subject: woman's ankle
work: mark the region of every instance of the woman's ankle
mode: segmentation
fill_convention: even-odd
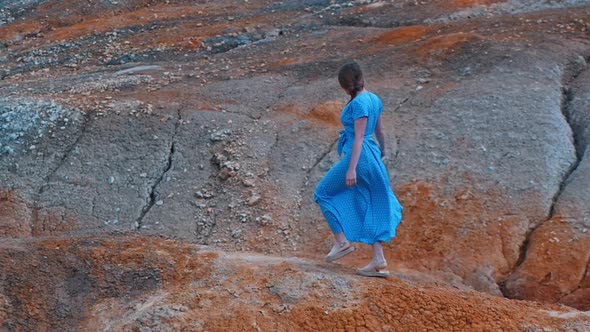
[[[341,248],[345,248],[350,246],[350,242],[346,239],[342,241],[334,241],[334,246]]]
[[[334,238],[335,242],[342,242],[347,241],[347,240],[343,232],[340,232],[342,233],[334,234]]]
[[[386,264],[387,262],[385,258],[383,257],[374,257],[373,259],[372,257],[372,262],[377,263],[384,263]]]
[[[384,258],[383,246],[381,242],[375,242],[377,243],[373,244],[373,249],[372,262],[377,263],[386,263],[385,256]]]

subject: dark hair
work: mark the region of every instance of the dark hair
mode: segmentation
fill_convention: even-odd
[[[363,74],[359,64],[355,61],[344,64],[340,69],[338,75],[338,80],[342,88],[350,91],[351,95],[351,99],[355,97],[364,87],[364,83]]]

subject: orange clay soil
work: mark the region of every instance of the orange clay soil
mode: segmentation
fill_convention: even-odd
[[[340,121],[340,112],[344,106],[341,102],[333,101],[328,101],[317,105],[312,108],[308,115],[310,119],[314,119],[318,120],[323,121],[333,126],[341,126]]]
[[[11,190],[7,191],[0,191],[0,236],[26,237],[31,235],[31,226],[29,220],[30,220],[31,212],[27,205],[16,197],[15,192]]]
[[[327,101],[306,109],[300,105],[291,104],[280,107],[276,115],[277,118],[290,118],[294,116],[297,119],[307,120],[322,124],[323,126],[327,125],[331,127],[341,127],[340,118],[340,113],[344,105],[342,102],[336,101]]]
[[[461,211],[441,209],[436,183],[415,182],[403,185],[395,191],[406,210],[396,239],[385,249],[393,277],[387,280],[365,279],[354,276],[354,268],[362,266],[370,259],[370,247],[360,245],[358,251],[334,265],[320,262],[330,245],[329,232],[308,234],[297,244],[305,247],[296,253],[305,259],[219,252],[173,241],[141,237],[114,237],[74,239],[2,239],[1,265],[10,269],[18,282],[9,290],[12,303],[0,296],[0,322],[19,316],[42,322],[36,330],[46,330],[58,317],[51,303],[61,296],[71,296],[83,312],[67,326],[78,326],[80,330],[139,331],[138,320],[156,317],[163,326],[160,330],[259,331],[315,330],[435,331],[448,330],[515,331],[551,328],[566,330],[579,320],[586,324],[590,318],[583,313],[567,312],[568,308],[507,300],[471,291],[459,291],[444,284],[437,274],[450,269],[460,277],[467,276],[462,266],[475,266],[494,259],[501,275],[508,274],[518,259],[519,248],[499,246],[498,252],[478,253],[460,262],[453,260],[451,250],[471,250],[468,246],[491,240],[501,243],[520,243],[509,238],[523,239],[525,235],[514,231],[507,223],[493,225],[484,232],[473,232],[460,242],[454,233],[464,221],[484,215],[486,208],[466,190],[456,193],[453,205],[462,205]],[[43,45],[48,41],[76,38],[98,32],[152,23],[163,25],[174,22],[170,28],[160,28],[119,39],[139,48],[158,46],[188,49],[202,48],[200,39],[257,25],[273,24],[290,19],[288,12],[261,14],[254,18],[215,23],[200,21],[224,14],[226,9],[236,12],[242,6],[226,7],[208,1],[206,6],[159,5],[128,11],[49,20],[27,19],[0,28],[0,40],[11,40],[17,36],[43,32],[44,36],[23,46]],[[408,58],[445,60],[451,57],[454,49],[468,43],[483,40],[476,26],[492,23],[462,23],[460,27],[416,26],[387,30],[369,29],[362,38],[368,52],[390,52],[392,47],[408,47]],[[0,233],[25,237],[49,231],[31,229],[29,208],[10,192],[1,192]],[[153,92],[120,92],[156,105],[170,99],[195,109],[221,111],[219,101],[171,86]],[[299,118],[329,124],[329,130],[336,130],[341,103],[330,101],[309,108],[287,107],[278,111]],[[272,70],[283,70],[293,66],[322,60],[319,45],[303,46],[289,44],[295,51],[268,58]],[[590,277],[586,277],[578,289],[562,299],[562,303],[576,303],[580,309],[590,309]],[[57,17],[58,11],[73,5],[73,1],[63,1],[59,7],[49,7],[61,2],[51,1],[40,9],[39,16]],[[262,253],[273,244],[257,241],[253,234],[246,235],[250,247]],[[455,1],[439,2],[458,7],[492,4],[498,1]],[[65,282],[77,278],[90,290],[83,294],[84,287],[61,288]],[[547,26],[518,25],[518,30],[536,32]],[[263,5],[263,1],[248,1],[248,11]],[[436,93],[441,94],[453,88],[455,83],[446,83]],[[282,193],[268,189],[262,197],[279,197]],[[333,41],[333,49],[349,44],[350,40]],[[437,223],[448,224],[448,233],[440,234]],[[7,216],[20,222],[14,225],[1,222]],[[174,309],[168,316],[159,316],[169,306]],[[10,258],[15,251],[23,260]],[[69,224],[60,221],[47,224]]]
[[[471,43],[485,38],[475,33],[466,33],[460,32],[458,33],[454,33],[433,37],[428,39],[422,43],[419,43],[416,52],[417,56],[423,60],[429,57],[435,56],[437,59],[442,60],[452,56],[453,49],[467,43]]]
[[[131,46],[175,48],[182,49],[193,49],[201,47],[201,39],[233,31],[240,31],[246,27],[263,26],[267,24],[272,25],[277,22],[282,22],[292,19],[293,15],[288,12],[272,13],[263,13],[253,18],[230,20],[226,20],[227,12],[237,12],[235,6],[225,7],[214,3],[197,6],[165,5],[155,5],[121,13],[100,12],[94,15],[73,14],[64,18],[56,13],[60,12],[52,1],[51,5],[46,4],[39,7],[37,16],[42,17],[41,13],[47,13],[48,18],[56,15],[61,19],[47,19],[31,18],[5,26],[0,29],[0,40],[11,40],[19,36],[27,36],[36,34],[40,32],[44,34],[43,40],[52,42],[72,40],[85,36],[135,26],[148,26],[152,23],[166,26],[170,24],[169,28],[160,28],[147,32],[140,32],[126,39],[121,39],[120,42],[128,42]],[[240,8],[240,10],[253,11],[260,8],[260,5],[246,4],[246,8]],[[59,8],[67,6],[67,2],[60,2]],[[219,17],[224,18],[217,22]]]
[[[491,223],[485,231],[471,232],[465,220],[476,218],[490,218],[484,206],[467,189],[454,195],[456,202],[451,203],[437,196],[436,185],[423,182],[414,182],[395,189],[395,193],[404,207],[403,220],[397,230],[397,237],[389,244],[385,244],[385,255],[391,270],[403,270],[407,268],[429,274],[434,279],[454,284],[457,278],[468,278],[475,269],[481,267],[483,262],[490,262],[500,267],[498,274],[493,276],[499,279],[509,273],[518,259],[519,248],[508,249],[509,243],[518,243],[510,240],[512,236],[519,238],[525,235],[513,230],[511,222],[499,223]],[[342,264],[353,267],[362,267],[370,261],[372,253],[370,245],[357,244],[358,251],[342,259]],[[308,250],[302,254],[306,257],[323,255],[329,251],[332,239],[327,231],[324,240],[308,244]],[[493,251],[483,252],[477,250],[477,244],[485,241],[496,241],[500,244]],[[462,206],[461,210],[440,208],[447,205],[454,206],[458,204]],[[437,186],[444,186],[444,181]],[[459,235],[462,240],[456,240]],[[460,261],[455,257],[461,257]],[[454,276],[447,273],[452,272]]]
[[[422,38],[429,32],[433,29],[427,26],[410,26],[408,27],[404,27],[393,29],[380,35],[380,36],[376,38],[376,42],[381,45],[388,45],[395,46],[412,42],[415,42]]]
[[[125,12],[119,11],[115,12],[104,9],[98,9],[89,13],[70,12],[68,8],[78,6],[70,1],[50,1],[40,5],[35,13],[35,17],[11,24],[3,28],[0,33],[0,39],[9,39],[18,33],[28,34],[38,32],[48,32],[47,39],[52,40],[74,39],[87,34],[97,33],[138,25],[148,24],[152,22],[162,22],[186,19],[199,20],[204,21],[208,18],[227,13],[228,9],[221,6],[217,6],[213,3],[203,6],[162,5],[164,4],[136,8]],[[259,7],[247,6],[250,11]]]
[[[579,289],[583,292],[587,292],[588,283],[587,276],[587,265],[590,248],[590,237],[585,233],[575,231],[569,223],[562,221],[560,216],[554,216],[535,231],[529,240],[529,246],[527,252],[527,258],[512,277],[520,277],[519,289],[509,290],[509,297],[519,299],[530,299],[547,303],[554,303]],[[584,301],[574,307],[583,310],[589,310],[588,301]],[[572,296],[569,301],[564,302],[571,303]]]
[[[398,273],[387,279],[373,279],[354,276],[351,269],[338,264],[326,264],[316,260],[266,256],[250,253],[224,253],[173,241],[147,237],[117,237],[103,238],[26,240],[5,240],[1,242],[2,252],[13,254],[0,256],[3,264],[14,262],[15,257],[28,258],[21,264],[9,264],[9,275],[28,274],[24,282],[14,285],[11,294],[17,301],[3,305],[3,312],[11,314],[0,319],[17,320],[26,312],[29,320],[25,323],[42,330],[58,321],[86,331],[138,331],[142,325],[163,330],[254,331],[316,331],[320,330],[415,331],[518,331],[535,328],[562,328],[587,321],[588,317],[563,307],[508,300],[475,292],[465,292],[448,287],[423,284],[418,281],[404,281],[406,275]],[[55,292],[62,292],[62,300],[73,300],[83,317],[74,317],[59,311],[53,298]]]

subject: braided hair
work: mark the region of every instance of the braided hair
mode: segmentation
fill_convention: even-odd
[[[364,89],[364,83],[363,74],[359,64],[355,61],[344,64],[340,69],[338,75],[338,80],[342,88],[350,92],[351,100],[355,98],[358,93]]]

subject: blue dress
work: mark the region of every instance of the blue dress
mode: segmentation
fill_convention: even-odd
[[[345,130],[340,131],[340,138],[338,142],[338,153],[342,156],[341,160],[332,167],[317,186],[314,193],[314,200],[319,206],[333,233],[337,234],[342,232],[349,241],[370,244],[377,242],[389,242],[395,235],[402,216],[402,209],[390,186],[388,173],[381,159],[381,150],[373,138],[375,128],[383,107],[382,103],[378,96],[370,92],[364,92],[358,95],[343,108],[340,118]],[[367,117],[367,123],[362,148],[356,169],[357,179],[357,185],[346,187],[346,175],[350,162],[354,137],[354,121],[362,117]]]

